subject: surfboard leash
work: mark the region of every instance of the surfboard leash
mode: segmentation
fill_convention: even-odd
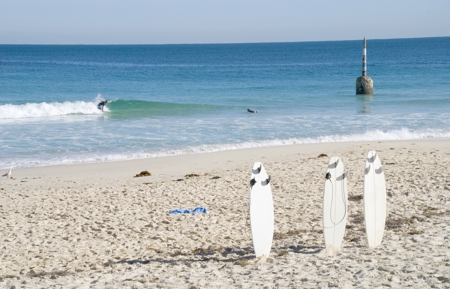
[[[335,223],[332,218],[331,216],[332,214],[332,210],[333,206],[331,205],[330,208],[330,219],[331,223],[335,226],[339,225],[345,218],[347,214],[347,203],[345,199],[345,194],[343,193],[342,195],[342,199],[344,206],[345,209],[344,214],[342,218],[339,222]],[[329,181],[330,181],[332,190],[332,196],[331,203],[332,205],[335,196],[333,183],[331,179],[331,177],[332,177],[330,172],[327,172],[325,176],[326,180]],[[349,171],[343,174],[343,181],[347,176],[349,173]],[[342,193],[343,191],[344,193],[344,181],[343,183],[342,181],[341,187]],[[331,227],[324,227],[327,228],[333,228]]]

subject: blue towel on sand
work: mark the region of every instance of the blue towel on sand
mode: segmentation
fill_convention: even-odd
[[[196,213],[206,213],[207,211],[207,209],[202,207],[198,207],[192,210],[186,209],[179,209],[169,210],[168,213],[171,214],[192,214],[192,215]]]

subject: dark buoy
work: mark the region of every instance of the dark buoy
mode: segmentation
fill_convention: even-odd
[[[356,83],[356,94],[373,94],[373,80],[368,76],[367,75],[366,54],[366,40],[364,37],[363,43],[363,47],[362,66],[362,76],[357,78]]]

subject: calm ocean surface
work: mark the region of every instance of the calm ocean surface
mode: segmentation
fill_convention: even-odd
[[[119,160],[286,144],[374,140],[431,139],[450,138],[450,37],[434,38],[379,40],[367,40],[368,75],[374,80],[374,96],[355,96],[355,79],[361,75],[362,41],[343,41],[288,43],[193,45],[174,45],[68,46],[0,45],[0,168],[23,167]],[[95,105],[103,99],[113,100],[102,113]],[[258,110],[257,114],[246,113],[247,108]]]

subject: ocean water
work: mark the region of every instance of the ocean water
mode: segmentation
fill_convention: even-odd
[[[288,144],[376,140],[437,139],[450,137],[450,37],[437,38],[367,40],[367,73],[374,81],[374,96],[355,95],[356,78],[361,75],[362,41],[341,41],[285,43],[177,45],[88,45],[0,45],[0,168],[23,167],[109,161]],[[103,112],[97,109],[97,103],[105,99],[111,100]],[[246,113],[247,108],[258,110],[256,114]]]

